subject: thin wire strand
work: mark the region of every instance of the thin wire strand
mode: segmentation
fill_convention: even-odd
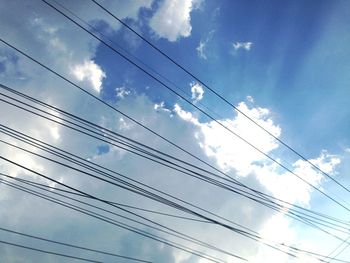
[[[163,51],[150,41],[144,37],[126,23],[119,18],[102,5],[95,0],[90,0],[94,3],[107,13],[114,18],[121,24],[136,35],[154,49],[174,64],[179,68],[198,82],[205,87],[215,95],[247,119],[265,132],[277,141],[295,154],[303,160],[310,164],[313,168],[320,172],[339,186],[348,192],[350,192],[350,189],[342,184],[322,169],[318,166],[313,163],[304,156],[297,151],[291,146],[275,135],[252,118],[226,99],[223,95],[220,94],[197,76],[192,73],[182,65]]]
[[[120,258],[121,258],[133,261],[141,262],[152,263],[152,261],[144,260],[118,254],[103,251],[95,249],[85,247],[71,244],[59,241],[57,241],[37,236],[25,233],[20,232],[13,230],[1,227],[0,226],[0,230],[13,234],[14,234],[31,238],[43,241],[50,243],[57,244],[64,246],[83,250],[97,253],[115,257]]]
[[[306,180],[302,177],[298,175],[286,166],[274,158],[270,155],[266,153],[256,146],[244,138],[240,135],[233,131],[221,122],[216,119],[183,96],[148,71],[130,59],[125,55],[120,52],[112,46],[96,35],[78,23],[60,10],[45,0],[42,1],[83,30],[92,36],[96,39],[128,62],[147,75],[152,79],[163,86],[193,107],[195,108],[213,121],[233,135],[257,151],[276,164],[284,169],[289,173],[295,176],[315,190],[323,195],[341,207],[350,212],[350,208],[349,208],[326,193]]]

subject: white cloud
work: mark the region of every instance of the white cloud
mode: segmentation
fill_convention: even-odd
[[[312,191],[316,191],[309,185],[308,185],[294,175],[287,172],[283,173],[279,173],[276,165],[266,165],[261,167],[257,166],[255,168],[256,175],[260,182],[276,197],[292,203],[299,203],[300,205],[309,206]],[[318,188],[320,187],[321,183],[324,178],[322,174],[314,169],[309,163],[303,160],[297,160],[293,165],[293,172],[311,184]],[[318,158],[309,160],[312,163],[319,167],[324,171],[330,174],[333,174],[336,167],[340,162],[339,158],[324,151],[323,151]]]
[[[203,86],[198,83],[193,82],[193,83],[190,84],[191,87],[191,91],[192,97],[191,97],[194,102],[195,103],[203,99],[204,91]]]
[[[165,107],[165,102],[163,101],[157,104],[156,102],[154,105],[154,110],[158,111],[162,111],[166,112],[171,113],[171,110]],[[171,114],[170,116],[172,116]]]
[[[249,101],[250,103],[254,103],[254,98],[251,96],[249,94],[246,98],[248,102]]]
[[[86,81],[90,82],[91,87],[97,92],[99,93],[101,91],[102,87],[102,82],[103,80],[106,76],[102,69],[92,60],[85,60],[82,64],[78,64],[73,67],[72,70],[72,74],[80,81]]]
[[[194,124],[199,125],[199,123],[196,117],[195,118],[191,112],[187,112],[180,107],[180,105],[176,104],[174,106],[174,112],[182,119],[186,121],[190,122]]]
[[[126,96],[130,95],[131,93],[132,92],[125,87],[123,86],[121,87],[119,87],[115,89],[116,91],[116,95],[117,97],[122,99]]]
[[[186,37],[190,36],[192,28],[191,23],[191,19],[190,14],[192,10],[198,8],[201,1],[195,0],[166,0],[161,3],[159,8],[151,19],[150,22],[150,26],[153,30],[159,37],[168,39],[170,41],[175,41],[181,37]]]
[[[245,177],[254,174],[263,186],[276,197],[291,203],[297,203],[304,206],[309,206],[312,192],[315,191],[311,186],[306,184],[295,176],[286,172],[281,172],[280,167],[264,155],[227,131],[217,123],[213,121],[201,123],[193,114],[182,109],[179,105],[175,105],[174,112],[182,119],[195,125],[199,131],[196,136],[199,144],[208,156],[214,158],[221,169],[226,171],[235,170],[239,176]],[[270,154],[273,150],[277,149],[278,145],[274,139],[242,115],[238,114],[237,116],[231,119],[227,119],[219,120],[219,122],[239,135],[266,154]],[[269,110],[265,108],[249,108],[243,101],[237,105],[239,109],[277,137],[281,135],[281,130],[279,126],[275,125],[270,116]],[[303,160],[296,160],[293,165],[293,172],[315,186],[319,188],[324,178],[322,174],[313,169],[309,163]],[[322,151],[320,156],[309,161],[328,173],[333,174],[336,166],[340,163],[340,159],[336,156],[328,154],[326,151]]]
[[[232,169],[236,169],[239,176],[246,176],[253,171],[253,164],[258,161],[265,161],[266,157],[226,130],[217,123],[213,121],[205,123],[200,123],[192,114],[181,109],[178,107],[177,112],[182,119],[189,121],[197,125],[200,129],[201,135],[199,138],[199,142],[206,154],[214,158],[217,162],[221,169],[227,170]],[[277,145],[273,138],[272,138],[251,122],[241,115],[237,115],[236,118],[220,120],[219,122],[243,137],[267,154],[277,147]],[[281,133],[281,129],[273,123],[269,116],[269,110],[265,108],[255,108],[249,109],[245,103],[241,102],[237,107],[261,125],[278,137]]]
[[[205,53],[206,42],[205,42],[201,40],[199,43],[199,44],[196,49],[197,51],[197,53],[199,57],[205,59],[206,61],[207,57]]]
[[[236,50],[243,49],[249,51],[251,48],[253,44],[252,42],[236,42],[232,44],[235,51]]]
[[[206,50],[208,42],[211,40],[215,32],[215,30],[211,30],[208,34],[206,38],[201,40],[196,48],[197,53],[200,58],[207,60],[207,57]]]

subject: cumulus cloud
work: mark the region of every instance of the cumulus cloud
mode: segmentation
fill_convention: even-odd
[[[276,197],[291,203],[297,203],[304,206],[309,206],[310,202],[311,194],[315,190],[309,185],[305,183],[294,175],[287,172],[283,173],[277,172],[279,168],[275,165],[266,165],[261,167],[257,166],[254,168],[257,177],[262,184]],[[293,163],[293,172],[312,185],[319,189],[324,178],[322,174],[314,169],[312,167],[309,163],[303,160],[298,160]],[[340,160],[337,156],[331,155],[323,151],[318,158],[308,160],[312,163],[319,167],[328,174],[333,174],[337,166],[340,162]]]
[[[232,44],[235,51],[236,50],[242,49],[248,51],[250,50],[253,44],[252,42],[235,42]]]
[[[192,97],[191,97],[194,103],[195,103],[203,99],[204,91],[203,87],[199,83],[195,83],[195,82],[190,84],[191,88],[191,91]]]
[[[201,136],[199,138],[199,143],[208,156],[214,157],[219,166],[226,171],[230,169],[236,169],[239,176],[246,176],[253,171],[253,164],[257,161],[263,161],[266,157],[226,130],[217,123],[213,121],[201,123],[192,114],[181,109],[176,110],[180,117],[197,125],[200,129]],[[220,123],[232,130],[236,133],[242,135],[244,138],[263,151],[268,153],[277,148],[277,144],[273,139],[251,122],[241,115],[237,115],[235,118],[219,120]],[[269,110],[265,108],[250,108],[242,101],[237,107],[261,125],[278,137],[282,130],[269,118]]]
[[[103,80],[106,76],[104,72],[100,67],[100,66],[96,64],[93,60],[88,60],[90,61],[85,61],[81,64],[74,66],[72,70],[72,74],[80,81],[88,81],[93,89],[97,92],[99,93],[101,91],[102,87],[102,82]]]
[[[191,23],[191,17],[190,15],[191,11],[199,7],[201,1],[195,0],[166,0],[160,4],[160,6],[150,21],[150,26],[152,29],[159,37],[168,39],[170,41],[175,41],[182,37],[190,37],[192,28]]]
[[[287,172],[281,172],[278,165],[240,139],[230,133],[217,123],[213,121],[205,122],[200,122],[193,114],[182,109],[179,105],[175,105],[174,112],[182,119],[193,124],[199,130],[197,136],[198,143],[209,157],[214,158],[221,169],[226,171],[235,170],[238,176],[245,177],[251,175],[255,175],[261,184],[271,193],[276,197],[291,203],[297,203],[304,206],[309,206],[311,195],[314,190],[311,186],[306,184],[295,176]],[[234,118],[219,120],[221,124],[227,127],[239,135],[266,154],[270,154],[279,147],[274,138],[270,136],[242,115],[238,114]],[[258,107],[254,108],[250,108],[243,102],[238,104],[237,108],[249,116],[263,127],[271,132],[278,138],[281,134],[281,128],[273,122],[268,109]],[[324,179],[323,175],[317,171],[307,162],[303,160],[298,160],[293,163],[293,172],[301,177],[312,185],[318,188]],[[340,163],[340,159],[336,156],[329,154],[323,150],[318,158],[308,160],[327,173],[333,174],[337,165]]]

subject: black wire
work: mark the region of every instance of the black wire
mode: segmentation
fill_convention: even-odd
[[[328,256],[329,257],[333,254],[339,249],[340,249],[343,244],[346,244],[346,246],[345,246],[338,252],[327,261],[327,263],[331,263],[329,262],[336,260],[336,256],[337,258],[343,251],[349,247],[350,243],[349,244],[350,239],[350,235],[347,239],[342,242],[333,250],[332,251]]]
[[[144,260],[131,257],[117,254],[103,251],[75,245],[58,241],[53,240],[33,235],[16,231],[9,229],[1,227],[0,226],[0,230],[10,233],[35,239],[45,241],[51,243],[57,244],[69,247],[83,250],[97,253],[106,255],[125,259],[135,261],[152,263],[152,261]]]
[[[216,224],[223,226],[225,228],[242,235],[247,237],[251,239],[264,244],[279,251],[287,254],[291,256],[296,257],[296,255],[291,253],[287,251],[282,250],[279,248],[269,244],[265,242],[263,238],[257,235],[255,235],[251,233],[246,232],[223,223],[216,221],[218,220],[211,219],[203,215],[201,215],[196,212],[189,210],[192,213],[201,217]],[[21,165],[8,159],[1,156],[0,155],[0,159],[2,159],[8,162],[27,170],[31,172],[44,178],[71,189],[85,194],[85,193],[72,187],[66,185],[53,179],[39,173]],[[303,250],[294,247],[288,246],[282,243],[278,245],[282,246],[291,249],[291,248],[299,252],[303,252]],[[64,164],[64,166],[68,167],[75,170],[79,171],[79,169],[69,167],[68,165]],[[110,182],[114,185],[116,183]],[[85,172],[83,173],[87,174],[89,173]],[[313,252],[309,252],[307,253],[311,253]],[[186,210],[188,210],[187,207]],[[97,176],[92,176],[95,177]],[[108,180],[103,180],[106,181]]]
[[[168,217],[177,218],[189,221],[191,221],[203,223],[211,223],[211,222],[183,216],[181,216],[173,214],[161,212],[149,209],[147,209],[131,205],[117,202],[109,201],[109,202],[119,206],[125,207],[141,211]],[[0,175],[11,178],[12,179],[20,182],[24,182],[30,185],[36,185],[42,187],[47,188],[61,192],[67,193],[73,195],[88,198],[90,198],[86,196],[75,192],[62,189],[48,185],[35,182],[21,178],[15,177],[13,177],[0,173]]]
[[[22,168],[41,177],[72,190],[90,197],[91,198],[106,204],[111,205],[117,208],[117,207],[109,203],[105,200],[101,199],[97,197],[58,181],[54,179],[40,173],[11,160],[0,155],[0,159]],[[175,207],[179,207],[186,210],[193,214],[201,217],[216,224],[218,224],[232,231],[252,239],[252,237],[261,239],[261,237],[252,234],[247,232],[220,222],[216,220],[207,217],[187,208],[181,206],[172,202],[171,202]],[[79,172],[86,175],[113,185],[118,187],[122,187],[123,189],[127,189],[135,192],[135,190],[129,189],[116,183],[87,172],[63,163],[53,160],[49,158],[43,157],[44,158],[52,161],[65,167]],[[146,193],[154,197],[156,195],[138,187],[132,186],[139,191]],[[235,257],[240,258],[237,254]],[[166,200],[167,203],[171,201]],[[125,211],[127,210],[121,209]],[[232,255],[234,254],[229,254]]]
[[[291,216],[292,218],[297,219],[299,218],[300,219],[303,221],[306,221],[307,224],[316,228],[328,234],[330,234],[329,232],[326,231],[319,227],[314,225],[309,219],[305,219],[304,217],[300,217],[299,215],[296,215],[297,218],[296,218],[293,216]],[[269,207],[277,211],[279,211],[275,209],[277,208],[271,207],[270,205],[266,205]],[[235,224],[243,228],[245,228],[244,226],[238,225],[236,222]],[[252,199],[253,198],[247,197],[249,198],[252,200],[258,201],[256,199]],[[242,195],[241,193],[235,192],[237,193]],[[325,226],[327,225],[321,224]],[[341,230],[335,229],[339,231]],[[35,153],[30,152],[33,154]],[[342,239],[337,238],[340,240]],[[289,214],[294,214],[292,213],[291,213]],[[328,226],[326,227],[331,227],[329,226]],[[332,236],[335,236],[333,235],[331,234]],[[15,145],[14,147],[16,147]],[[249,228],[248,230],[250,230]]]
[[[0,39],[3,43],[14,49],[20,53],[38,64],[57,76],[63,79],[68,82],[75,87],[88,94],[107,106],[113,109],[117,112],[141,126],[145,128],[147,130],[161,138],[169,143],[175,147],[181,150],[194,157],[194,158],[198,158],[183,148],[170,141],[164,137],[155,132],[141,123],[123,113],[118,110],[113,106],[105,102],[94,95],[83,89],[74,83],[58,73],[51,69],[46,66],[40,62],[36,60],[22,51],[18,49],[12,45],[1,39]]]
[[[207,257],[205,253],[200,252],[196,252],[196,250],[187,247],[166,239],[158,236],[137,228],[121,222],[102,215],[87,209],[85,209],[67,202],[46,195],[26,188],[22,186],[19,186],[12,183],[4,182],[2,183],[18,190],[28,193],[46,200],[60,205],[69,208],[73,210],[84,214],[103,221],[126,230],[133,232],[140,235],[162,243],[186,252],[196,256],[204,258],[211,261],[219,263],[219,261],[212,259],[214,257],[210,256],[211,258]],[[242,259],[246,261],[248,260]]]
[[[109,169],[99,165],[77,156],[73,154],[69,154],[82,161],[83,161],[100,168],[117,175],[123,178],[131,181],[149,189],[171,198],[177,201],[179,201],[190,206],[212,215],[231,223],[236,224],[230,220],[220,216],[202,208],[174,196],[155,188],[126,176]],[[127,183],[123,180],[120,180],[113,176],[109,174],[95,168],[91,168],[91,166],[85,165],[81,165],[81,162],[79,162],[79,165],[92,170],[113,180],[115,180],[124,184],[129,184],[127,185],[135,186],[134,185]],[[74,161],[72,162],[78,164],[78,161]],[[13,137],[13,134],[8,134],[8,135]],[[58,149],[60,149],[59,148],[52,146],[53,148]],[[15,135],[14,138],[18,139]],[[36,147],[38,146],[36,145],[32,145]],[[47,151],[51,154],[52,152]],[[43,149],[46,151],[48,150]],[[71,158],[70,161],[72,161]],[[177,209],[179,209],[178,206]]]
[[[292,247],[289,247],[292,249],[298,252],[301,252],[313,255],[314,256],[323,257],[327,257],[313,252],[307,251]],[[296,257],[295,255],[285,251],[281,250],[279,251],[286,253],[291,256]],[[325,260],[322,260],[318,258],[317,259],[323,262]],[[0,179],[1,181],[5,181],[2,179]],[[23,186],[19,186],[17,187],[21,187]],[[37,191],[36,194],[33,195],[37,195]],[[273,248],[276,248],[274,247],[270,246]],[[17,189],[14,185],[13,187],[15,187]],[[27,192],[26,190],[25,192]],[[42,193],[41,195],[43,195]],[[45,197],[44,199],[46,199]],[[61,202],[63,202],[62,200]]]
[[[291,174],[295,176],[308,185],[326,197],[346,210],[350,212],[350,208],[344,205],[335,199],[300,176],[284,165],[280,162],[251,143],[238,134],[233,131],[229,128],[216,119],[183,96],[159,79],[130,59],[99,37],[84,27],[68,16],[51,4],[45,0],[41,0],[46,4],[62,15],[73,23],[92,36],[107,47],[109,48],[124,59],[154,80],[186,102],[191,105],[230,133],[235,136],[254,149],[276,164],[284,169]]]
[[[34,107],[24,103],[26,105],[31,107]],[[300,217],[300,216],[296,216],[304,220],[303,218]],[[60,124],[62,124],[61,122],[55,122]],[[56,117],[55,115],[51,114],[49,114]],[[254,200],[254,199],[251,199],[250,197],[247,197],[250,198],[251,200]],[[17,102],[20,102],[20,101],[16,100]],[[238,193],[239,194],[242,195],[242,193]],[[224,179],[228,180],[225,177]],[[11,99],[15,100],[15,99],[11,98]],[[61,120],[65,120],[61,118]],[[2,96],[3,94],[0,93]],[[244,196],[246,197],[246,195],[243,195]],[[347,228],[344,228],[344,229],[347,229]],[[21,102],[22,104],[23,102]],[[48,115],[49,113],[47,113]],[[58,119],[59,117],[57,117]],[[242,192],[242,190],[240,190]],[[49,119],[52,120],[52,119]],[[267,206],[270,207],[270,206]],[[6,96],[6,95],[5,95]],[[36,108],[37,109],[37,108]],[[45,112],[46,113],[46,112]],[[80,126],[81,127],[81,126]],[[243,192],[244,192],[244,191]],[[236,192],[237,193],[237,192]],[[266,205],[266,204],[265,204]],[[300,220],[299,220],[300,221]],[[327,222],[328,223],[328,222]],[[324,224],[323,225],[324,225]]]
[[[120,45],[115,41],[100,31],[94,26],[90,23],[78,16],[77,14],[70,10],[60,3],[54,0],[52,0],[52,1],[81,22],[86,25],[105,39],[106,39],[111,43],[115,45],[124,52],[130,57],[131,57],[148,69],[153,73],[157,75],[173,86],[175,87],[182,92],[182,93],[188,95],[186,96],[191,96],[191,94],[190,94],[168,78],[155,70],[154,68],[147,64],[127,50]],[[214,114],[219,118],[223,118],[221,115],[215,112],[209,108],[200,101],[196,102],[196,103],[200,105],[207,110]]]
[[[102,5],[95,0],[90,0],[94,3],[107,13],[114,18],[121,24],[140,38],[155,50],[157,51],[166,58],[187,74],[193,78],[202,85],[227,104],[254,124],[276,140],[303,160],[310,164],[314,168],[330,179],[338,185],[348,192],[350,192],[350,190],[331,176],[318,166],[310,161],[303,155],[298,152],[292,147],[281,139],[280,139],[271,132],[265,128],[252,118],[226,99],[223,95],[220,94],[197,76],[192,73],[178,62],[172,58],[154,44],[140,34],[126,23],[119,18]]]
[[[83,204],[113,215],[142,225],[143,226],[165,233],[184,240],[188,241],[207,248],[226,254],[230,256],[236,257],[236,255],[212,245],[202,241],[180,232],[169,228],[150,220],[147,220],[159,226],[169,230],[173,232],[173,233],[150,225],[128,217],[122,215],[100,207],[96,206],[74,198],[58,193],[54,192],[36,185],[31,185],[31,186],[42,190],[59,196],[78,203]],[[114,203],[103,199],[99,200],[99,201],[103,200],[107,204],[112,204]],[[3,179],[0,179],[0,181],[9,182]],[[94,199],[89,196],[83,196],[92,199]],[[12,179],[11,176],[5,176]],[[138,214],[134,214],[132,215],[138,216]],[[143,216],[139,218],[145,219]],[[27,184],[26,181],[22,183]],[[127,212],[129,211],[121,210]]]
[[[100,130],[106,133],[114,135],[123,139],[125,139],[123,142],[126,146],[125,140],[131,141],[130,142],[141,146],[160,154],[190,166],[199,170],[207,173],[224,180],[231,182],[231,181],[202,168],[177,158],[146,145],[115,132],[79,117],[73,114],[67,112],[36,99],[20,92],[10,88],[4,85],[0,84],[0,87],[8,91],[42,106],[46,108],[57,112],[83,124],[98,130]],[[274,197],[258,191],[249,187],[244,185],[233,178],[232,179],[233,182],[252,191],[253,192],[263,196],[266,196],[268,201],[270,201],[269,198],[277,200],[278,202],[282,202],[290,206],[294,206],[301,209],[305,209],[306,208],[296,206],[296,205],[283,201]],[[13,98],[0,93],[2,95],[33,108],[35,108],[32,106],[24,103]],[[67,122],[68,121],[52,114],[45,112],[45,113],[60,119]],[[132,148],[139,150],[141,148]],[[322,215],[325,217],[330,217],[326,215]],[[141,150],[145,153],[147,151]],[[43,112],[45,111],[39,110]],[[226,176],[229,177],[229,175]]]
[[[92,212],[89,210],[83,209],[63,201],[59,200],[56,199],[40,193],[38,193],[35,191],[24,188],[26,187],[19,186],[15,186],[17,185],[11,183],[3,182],[4,184],[16,189],[19,190],[26,192],[44,199],[58,204],[69,208],[82,213],[96,218],[106,222],[123,228],[129,230],[129,229],[119,225],[115,223],[116,221],[107,217],[94,213],[96,212]],[[318,258],[320,257],[325,258],[331,258],[327,256],[326,256],[316,253],[291,247],[294,251],[306,253],[313,256],[318,260],[322,262],[327,262],[323,259]],[[337,259],[333,259],[333,260],[346,263],[349,263],[349,261],[341,260]],[[147,234],[150,234],[146,232],[136,228],[132,228]],[[290,255],[295,257],[295,255],[288,253]],[[0,179],[2,182],[3,180],[4,179]],[[135,232],[135,231],[130,230],[130,231]],[[122,223],[124,226],[126,225]]]
[[[0,240],[0,243],[4,244],[21,248],[29,250],[52,255],[59,256],[76,260],[79,260],[87,262],[99,263],[103,263],[102,261],[98,261],[80,257],[68,255],[67,254],[59,253],[51,251],[40,249],[32,247],[21,245],[19,244],[6,241]]]
[[[5,142],[1,140],[2,142],[7,144],[13,147],[15,147],[22,150],[30,153],[45,159],[61,164],[60,162],[55,161],[51,159],[27,150],[15,145]],[[275,207],[273,207],[270,205],[263,203],[260,201],[256,199],[250,197],[234,190],[233,190],[226,187],[224,188],[233,192],[248,198],[261,204],[263,204],[277,211]],[[247,229],[247,228],[243,226],[236,223],[233,223],[236,225],[243,228]],[[60,156],[58,156],[65,159],[66,161],[67,159],[67,158]],[[37,145],[30,144],[33,146],[37,147]],[[58,155],[51,152],[49,153],[56,155],[56,156]],[[303,218],[297,215],[297,217],[303,219]],[[8,135],[10,134],[4,133]],[[71,161],[70,159],[67,160]],[[328,223],[330,222],[325,221]],[[319,230],[319,227],[315,227],[318,228]],[[74,163],[78,164],[75,162],[74,162]],[[84,166],[85,168],[87,167],[85,166]],[[248,229],[248,230],[252,231],[249,229]],[[324,229],[323,231],[325,232]],[[80,163],[79,165],[81,165]],[[292,212],[291,214],[293,214]],[[294,218],[293,216],[292,218]],[[309,219],[308,221],[310,221]],[[338,230],[337,228],[336,230]],[[328,233],[327,231],[326,233]]]

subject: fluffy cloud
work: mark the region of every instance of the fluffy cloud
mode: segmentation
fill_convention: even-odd
[[[277,198],[305,206],[309,206],[311,195],[314,190],[311,186],[306,184],[295,176],[287,172],[281,172],[280,168],[277,164],[272,162],[264,155],[260,153],[244,142],[230,133],[217,123],[213,121],[201,123],[193,114],[182,109],[179,105],[175,105],[174,112],[182,119],[193,124],[198,129],[196,136],[199,144],[208,156],[214,158],[220,168],[226,171],[235,170],[237,175],[243,177],[254,174],[262,185]],[[234,118],[219,120],[219,122],[233,131],[255,146],[263,152],[270,155],[279,146],[274,139],[242,115],[238,114]],[[237,108],[249,116],[256,122],[276,136],[279,137],[281,133],[281,128],[275,124],[270,117],[270,113],[268,109],[258,107],[254,108],[250,108],[243,102],[238,104]],[[293,172],[301,177],[315,187],[320,187],[324,178],[322,174],[314,169],[309,163],[303,160],[296,160],[293,165]],[[329,154],[324,150],[318,158],[308,160],[327,173],[333,174],[337,165],[340,163],[339,157]]]
[[[289,173],[284,173],[282,174],[277,172],[278,168],[274,165],[269,165],[260,167],[258,166],[255,167],[255,172],[259,180],[275,197],[294,203],[299,203],[300,205],[309,206],[311,194],[314,190],[311,186],[306,184],[295,176]],[[319,188],[324,177],[321,173],[316,171],[309,163],[303,160],[297,160],[293,165],[293,172],[301,177],[315,187]],[[331,155],[324,151],[323,151],[319,157],[314,159],[308,160],[312,163],[319,167],[328,174],[333,174],[337,165],[341,162],[338,156]]]
[[[203,99],[204,91],[203,86],[198,83],[191,83],[191,91],[192,97],[191,97],[194,102],[195,103]]]
[[[74,66],[72,70],[72,74],[80,81],[88,81],[91,86],[95,91],[99,93],[101,91],[102,87],[102,82],[103,80],[106,76],[102,69],[92,60],[88,60],[90,61],[85,61],[81,64]]]
[[[159,37],[168,39],[170,41],[175,41],[181,37],[186,37],[190,36],[192,28],[191,25],[191,19],[190,15],[191,11],[199,6],[201,1],[195,0],[166,0],[160,4],[160,6],[150,21],[150,26],[153,30]]]
[[[246,176],[253,171],[254,162],[266,160],[266,157],[241,140],[230,133],[214,121],[204,123],[200,123],[191,113],[183,111],[179,106],[174,109],[179,115],[183,119],[191,122],[200,128],[200,132],[198,136],[200,145],[208,156],[214,157],[219,166],[222,170],[236,169],[239,176]],[[241,115],[237,115],[234,119],[229,119],[219,120],[220,123],[240,135],[266,153],[268,153],[277,148],[277,144],[273,139],[251,122]],[[278,137],[281,133],[281,129],[273,123],[272,119],[268,118],[269,110],[265,108],[255,108],[249,109],[245,103],[241,102],[237,107],[242,111],[253,118],[257,122]]]

